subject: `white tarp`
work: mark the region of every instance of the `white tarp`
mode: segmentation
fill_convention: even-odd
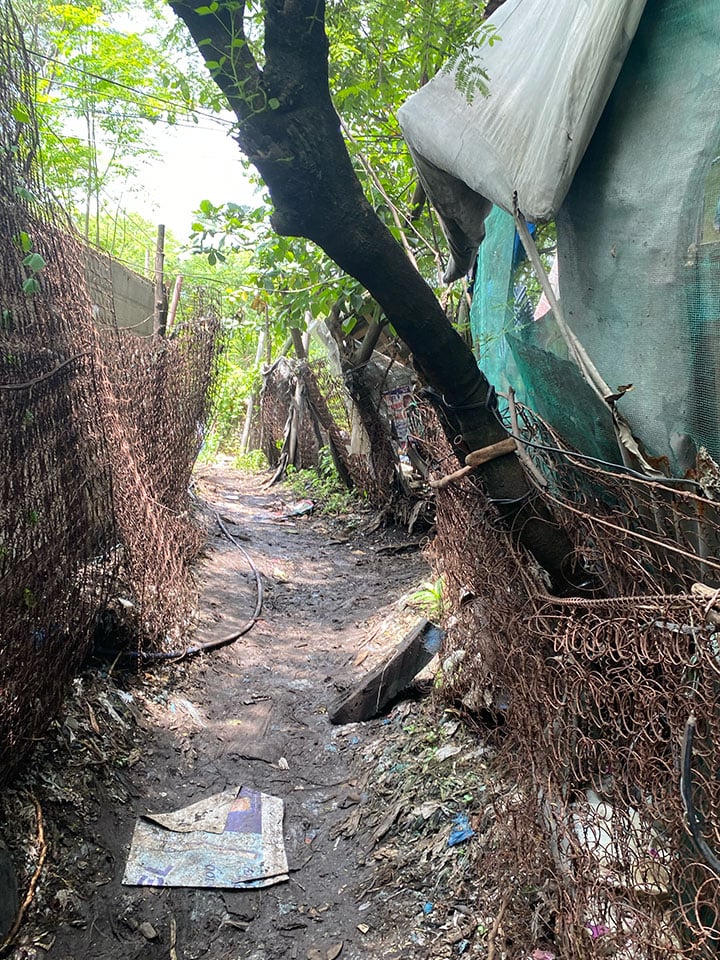
[[[455,260],[455,277],[465,273],[484,234],[483,221],[493,202],[512,214],[514,197],[527,220],[544,222],[552,219],[565,196],[618,75],[647,0],[509,0],[488,20],[500,38],[490,46],[470,43],[461,56],[406,101],[398,113],[400,125],[429,196],[442,218]],[[478,90],[470,100],[455,80],[460,67],[464,79],[482,70],[486,76],[487,95]]]

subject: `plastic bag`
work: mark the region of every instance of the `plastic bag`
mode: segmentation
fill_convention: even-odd
[[[646,0],[508,0],[489,20],[500,38],[491,45],[476,45],[471,38],[465,51],[402,105],[397,116],[425,189],[440,215],[454,256],[456,277],[465,273],[484,234],[483,222],[493,202],[512,214],[515,199],[526,220],[545,222],[552,219],[565,196],[615,82],[644,9]],[[467,89],[467,78],[484,76],[473,96]]]

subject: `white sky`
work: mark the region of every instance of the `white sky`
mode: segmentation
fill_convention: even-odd
[[[163,124],[153,128],[157,149],[162,155],[161,159],[144,161],[142,173],[128,192],[124,205],[156,223],[163,223],[182,243],[187,239],[193,219],[192,213],[205,198],[217,205],[229,201],[246,204],[252,203],[254,188],[248,181],[242,165],[239,147],[228,134],[228,127],[201,118],[199,125],[169,126]]]
[[[248,183],[237,144],[228,134],[233,116],[228,110],[215,123],[204,109],[197,125],[190,121],[172,126],[160,122],[149,130],[161,159],[142,162],[142,171],[136,180],[127,185],[122,203],[125,208],[139,213],[156,224],[163,223],[181,243],[187,240],[193,218],[192,213],[204,198],[218,205],[230,201],[242,204],[252,204],[254,188]],[[134,10],[130,13],[113,15],[112,22],[117,29],[129,32],[140,32],[155,23],[141,10]],[[175,23],[174,16],[167,7],[164,11],[168,26]],[[191,53],[201,62],[200,54]]]

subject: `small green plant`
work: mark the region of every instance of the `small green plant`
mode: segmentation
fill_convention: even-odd
[[[317,469],[296,470],[292,465],[287,469],[286,482],[295,495],[301,497],[309,497],[315,501],[318,511],[325,515],[339,516],[350,511],[357,505],[357,493],[345,486],[338,473],[329,448],[323,446],[319,453],[319,460]]]
[[[254,473],[261,472],[268,469],[269,466],[267,458],[262,450],[256,449],[237,456],[234,462],[234,467],[239,470]]]
[[[38,253],[33,250],[33,241],[26,232],[22,231],[14,238],[16,244],[24,255],[22,262],[29,275],[23,283],[23,291],[28,296],[32,296],[40,290],[39,275],[46,265],[44,258]]]
[[[445,613],[446,606],[444,594],[445,590],[445,575],[440,575],[434,582],[424,581],[417,590],[410,594],[407,601],[409,605],[414,607],[421,611],[432,621],[440,621]]]

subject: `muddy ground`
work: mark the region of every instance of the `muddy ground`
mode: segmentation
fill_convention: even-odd
[[[293,517],[292,493],[282,488],[262,489],[259,479],[216,468],[200,473],[196,487],[257,564],[266,588],[261,620],[237,643],[190,660],[136,671],[94,664],[76,681],[64,712],[22,776],[3,799],[4,828],[25,890],[45,843],[47,856],[12,957],[60,960],[200,960],[332,959],[472,956],[503,955],[494,916],[502,892],[484,887],[473,866],[472,844],[488,825],[475,813],[493,788],[483,763],[489,747],[433,699],[398,703],[387,715],[366,723],[332,727],[326,709],[340,691],[378,662],[415,623],[422,612],[407,599],[431,574],[416,537],[402,530],[377,529],[368,513],[341,522],[317,516]],[[136,818],[149,811],[170,811],[242,784],[282,798],[289,880],[260,890],[220,890],[126,886],[121,883]],[[215,528],[200,568],[199,640],[224,637],[241,627],[255,607],[255,581],[244,555]],[[508,955],[528,956],[527,944],[517,945]],[[41,811],[44,837],[38,835],[37,811]],[[466,829],[468,841],[450,842]]]

